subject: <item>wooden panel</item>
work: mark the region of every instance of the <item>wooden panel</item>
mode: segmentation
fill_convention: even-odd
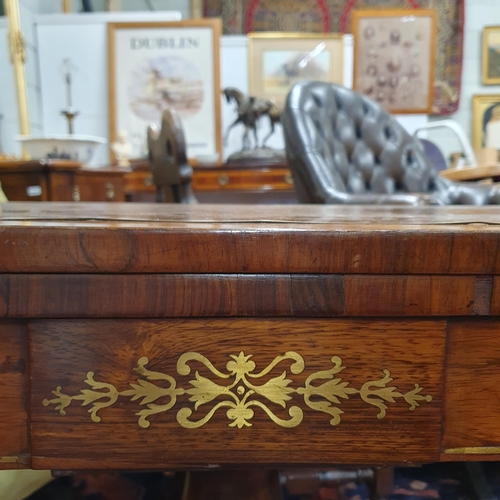
[[[0,276],[0,316],[12,318],[63,318],[156,317],[271,316],[320,317],[343,316],[448,316],[489,315],[492,280],[487,277],[459,276],[425,276],[317,275],[209,274],[109,275],[87,274],[12,274]]]
[[[436,460],[439,454],[443,357],[446,324],[442,321],[250,320],[190,320],[133,320],[41,321],[30,324],[32,371],[32,397],[31,404],[33,465],[37,468],[113,468],[153,469],[248,464],[275,466],[279,464],[424,462]],[[58,403],[69,404],[62,415],[55,409]],[[409,412],[413,397],[420,406]]]
[[[214,171],[207,167],[206,170],[198,169],[194,173],[192,185],[194,191],[200,191],[241,190],[293,190],[293,181],[289,169],[268,169],[256,170],[234,169],[218,169]]]
[[[28,444],[28,421],[26,400],[28,396],[27,377],[27,348],[26,329],[25,325],[6,322],[0,322],[0,469],[20,468],[29,466]]]
[[[48,171],[49,200],[62,202],[65,201],[73,201],[72,195],[72,191],[74,183],[74,175],[72,171],[60,171],[52,169]]]
[[[498,367],[500,366],[500,320],[450,320],[447,359],[447,371],[443,447],[444,452],[451,460],[455,457],[468,455],[471,461],[477,455],[494,454],[497,459],[500,452],[500,408],[499,399],[500,375]]]
[[[80,201],[85,201],[100,202],[104,201],[108,202],[112,201],[119,202],[125,201],[125,188],[124,173],[110,174],[105,175],[101,172],[97,171],[86,170],[75,174],[75,183],[79,191]]]
[[[212,273],[411,274],[474,275],[500,274],[500,265],[498,213],[496,207],[469,208],[450,211],[449,207],[403,209],[370,207],[348,207],[294,206],[234,206],[229,210],[223,206],[180,206],[176,204],[137,205],[125,204],[68,204],[45,206],[22,204],[5,207],[0,215],[0,225],[3,236],[0,240],[0,272],[49,272]]]
[[[500,317],[500,279],[497,275],[493,279],[493,284],[491,300],[491,314],[494,315],[499,315]]]
[[[8,201],[46,201],[49,199],[49,195],[45,176],[41,173],[0,173],[0,181],[2,185],[2,189],[7,197]]]
[[[345,308],[346,315],[363,316],[375,315],[380,316],[449,316],[479,314],[489,314],[492,283],[492,279],[470,276],[377,276],[353,275],[344,277],[345,295],[346,299]]]

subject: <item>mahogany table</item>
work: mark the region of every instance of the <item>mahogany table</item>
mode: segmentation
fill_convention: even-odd
[[[268,206],[12,203],[0,207],[0,468],[30,467],[35,469],[90,470],[119,469],[147,470],[254,467],[417,464],[440,461],[500,459],[500,210],[496,207],[411,208],[319,206]]]

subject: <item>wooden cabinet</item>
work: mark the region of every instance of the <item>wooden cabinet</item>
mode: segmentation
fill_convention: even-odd
[[[84,167],[76,162],[60,160],[49,161],[39,160],[31,161],[12,161],[0,163],[0,180],[3,190],[10,201],[125,201],[125,175],[128,170],[111,167],[103,168],[94,168]]]
[[[253,203],[258,204],[281,203],[296,203],[292,176],[286,164],[279,164],[243,165],[239,166],[222,164],[211,166],[204,166],[194,165],[192,187],[199,202],[206,203]],[[147,160],[133,165],[131,172],[127,173],[125,187],[127,199],[131,201],[155,201],[155,189]]]

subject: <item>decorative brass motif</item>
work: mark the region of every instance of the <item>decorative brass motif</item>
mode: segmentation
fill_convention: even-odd
[[[350,396],[358,394],[364,402],[379,409],[377,418],[382,419],[386,416],[387,404],[402,399],[409,405],[409,410],[414,411],[421,401],[432,402],[432,396],[421,395],[422,388],[417,383],[411,391],[404,393],[397,391],[397,386],[387,386],[392,380],[389,370],[384,369],[382,378],[364,383],[361,389],[356,389],[336,375],[346,368],[338,355],[331,358],[332,368],[310,374],[303,386],[296,388],[290,386],[293,382],[287,375],[287,370],[258,386],[253,381],[267,376],[278,364],[289,361],[291,374],[298,375],[306,369],[304,359],[296,352],[290,351],[277,357],[260,372],[255,373],[256,365],[251,356],[241,352],[237,355],[231,355],[226,365],[226,372],[219,371],[205,356],[195,352],[188,352],[179,357],[176,368],[179,375],[186,376],[191,373],[191,363],[196,362],[205,366],[215,377],[230,382],[225,384],[219,384],[195,371],[194,378],[188,382],[189,388],[177,387],[177,382],[172,376],[159,372],[150,371],[145,366],[150,362],[147,357],[141,357],[135,370],[142,378],[135,383],[130,383],[131,388],[120,392],[112,384],[96,381],[93,372],[88,372],[85,382],[92,389],[82,389],[79,394],[72,396],[62,393],[60,385],[53,393],[56,398],[43,400],[43,406],[54,405],[61,415],[66,415],[66,408],[74,401],[81,401],[81,406],[88,406],[92,421],[101,422],[100,410],[114,405],[120,397],[129,397],[144,407],[137,413],[139,427],[146,428],[150,427],[149,416],[165,412],[176,406],[178,396],[186,395],[195,408],[183,407],[177,411],[176,418],[181,427],[193,429],[206,425],[220,408],[225,408],[230,427],[250,427],[255,408],[261,408],[275,424],[287,428],[294,428],[303,421],[303,410],[298,406],[289,406],[288,411],[289,419],[281,419],[268,405],[273,404],[285,409],[295,393],[302,396],[306,406],[315,411],[327,413],[331,416],[330,423],[333,427],[340,423],[342,411],[339,407],[341,399],[349,400]],[[201,417],[193,418],[193,413],[216,399],[220,400]],[[160,381],[162,385],[157,385],[152,381]],[[157,404],[160,399],[164,404]]]

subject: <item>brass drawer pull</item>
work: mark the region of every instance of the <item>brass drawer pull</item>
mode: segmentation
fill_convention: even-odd
[[[293,177],[291,173],[292,172],[288,172],[285,176],[285,183],[290,184],[288,185],[293,185]]]
[[[81,199],[80,194],[80,190],[78,185],[74,185],[72,189],[72,201],[77,202],[79,202]]]
[[[112,201],[115,195],[115,191],[114,186],[111,182],[107,182],[105,185],[106,191],[106,201]]]
[[[228,185],[230,180],[228,175],[226,174],[222,174],[218,176],[218,183],[220,186],[224,186]]]

